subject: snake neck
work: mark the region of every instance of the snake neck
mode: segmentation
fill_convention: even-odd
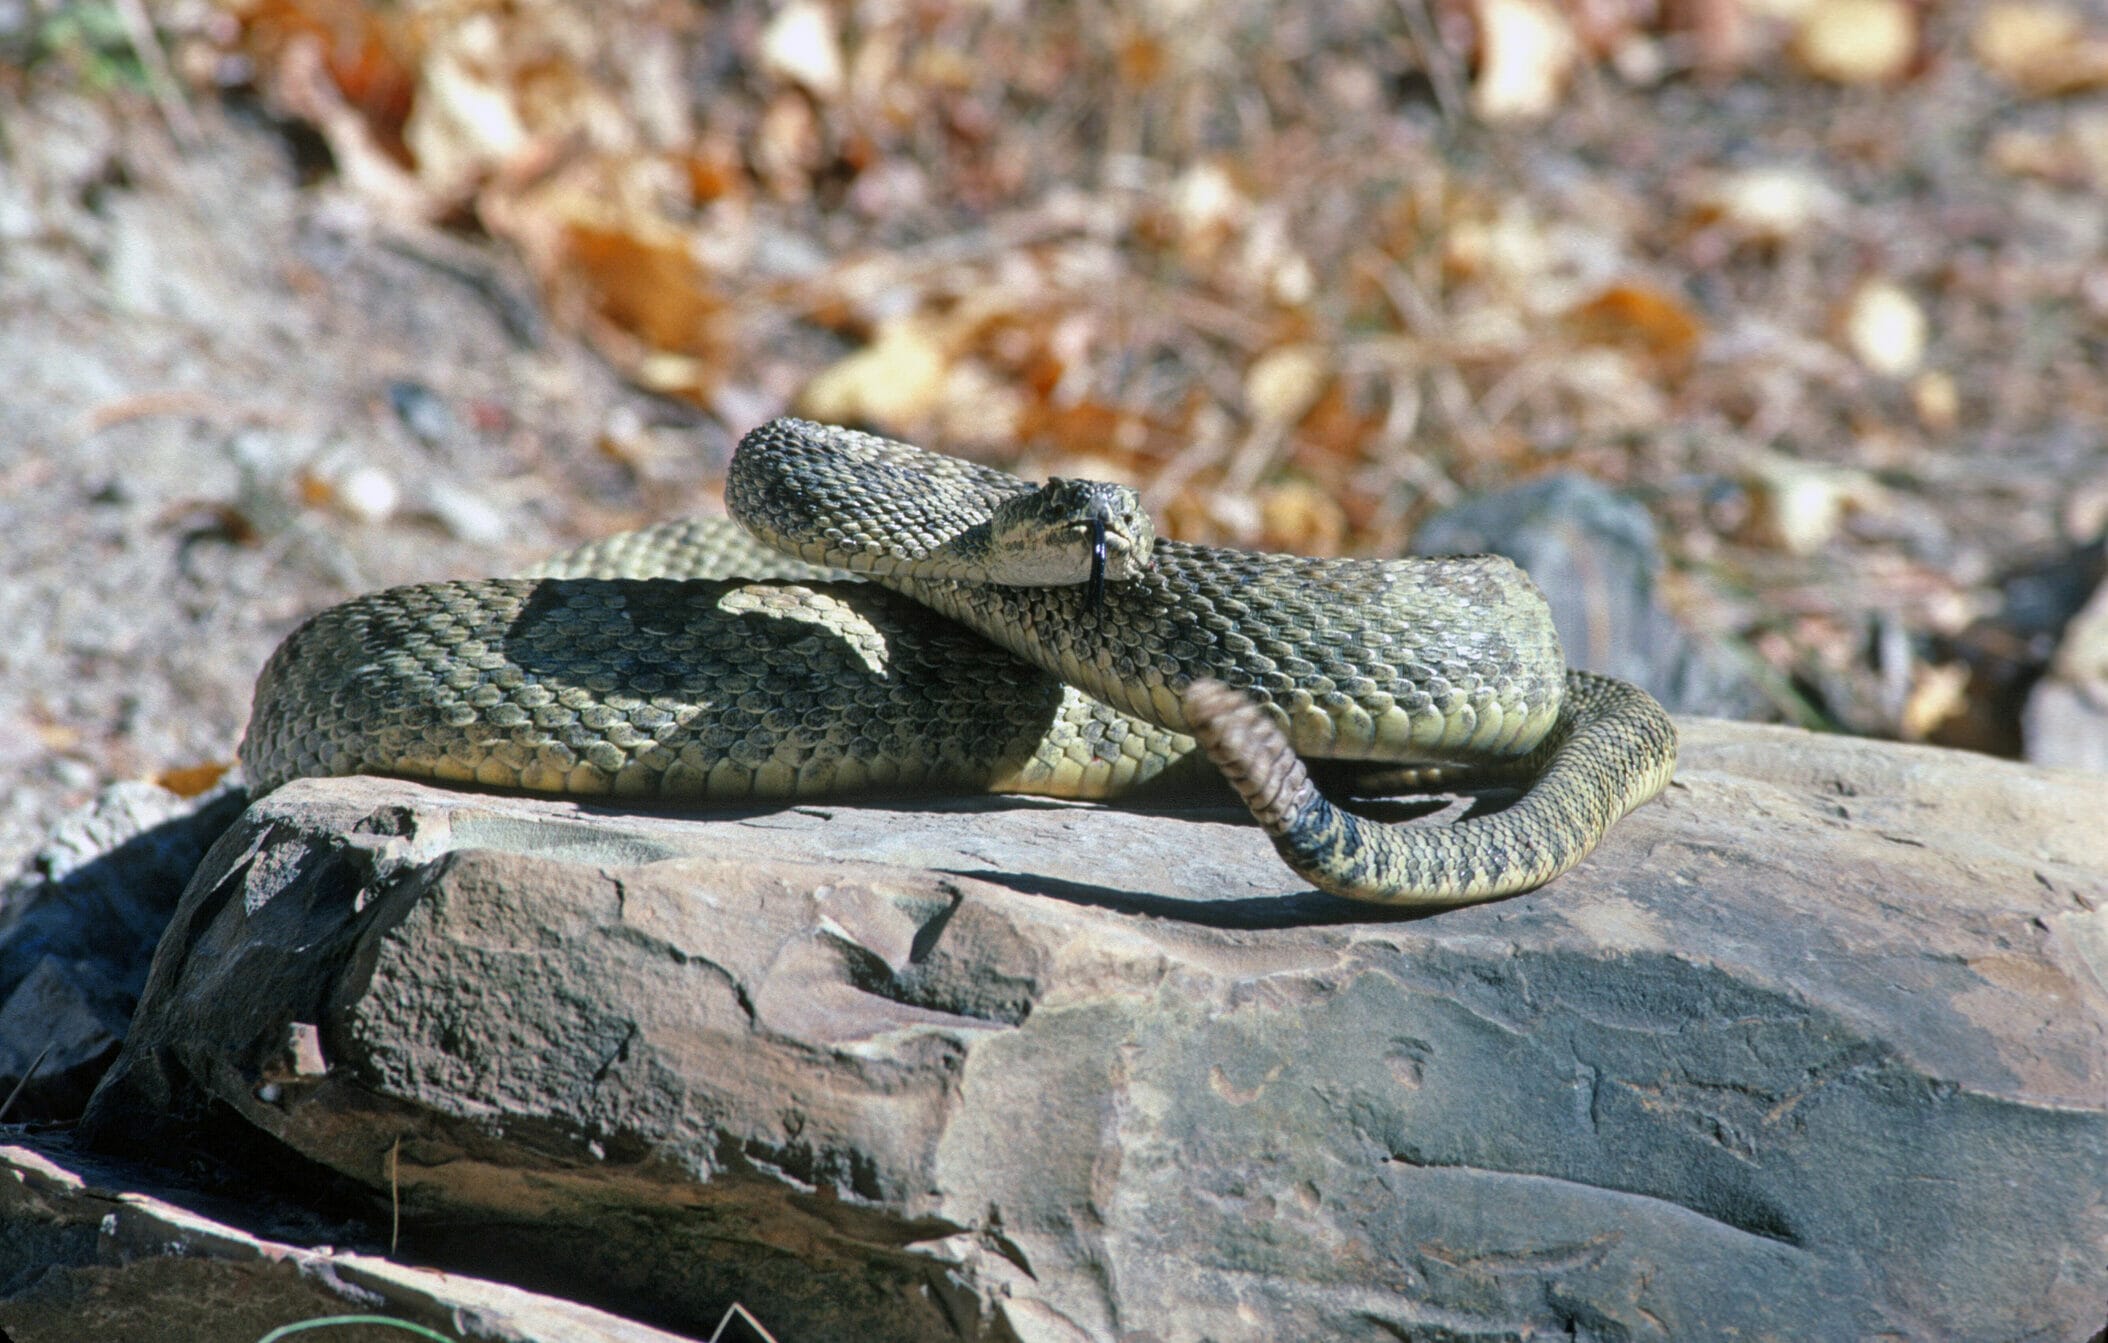
[[[726,501],[730,513],[763,543],[808,562],[878,578],[908,571],[938,581],[975,579],[982,573],[993,513],[1026,488],[1022,482],[999,471],[855,431],[784,418],[760,427],[744,437],[727,470]]]

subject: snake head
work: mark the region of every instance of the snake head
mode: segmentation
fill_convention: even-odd
[[[1058,484],[1073,490],[1077,496],[1072,506],[1088,546],[1089,572],[1086,584],[1086,604],[1093,611],[1102,606],[1107,580],[1131,581],[1154,565],[1154,528],[1137,494],[1129,487],[1093,482],[1049,482],[1049,489]]]
[[[1034,490],[1005,499],[992,510],[985,552],[989,577],[984,581],[1021,586],[1084,586],[1086,601],[1094,608],[1103,601],[1107,584],[1129,582],[1149,570],[1154,564],[1154,529],[1134,489],[1108,483],[1055,478]]]

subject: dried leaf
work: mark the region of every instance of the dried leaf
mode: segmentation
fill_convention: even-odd
[[[2108,85],[2108,39],[2086,36],[2081,15],[2061,5],[2045,3],[2001,3],[1984,10],[1972,33],[1972,47],[1979,61],[1989,70],[2033,96],[2055,96]]]
[[[413,25],[398,8],[372,5],[361,0],[256,0],[241,7],[243,41],[261,69],[273,70],[293,43],[303,38],[314,41],[322,72],[345,102],[361,116],[370,135],[403,166],[409,162],[401,134],[413,106],[422,54]]]
[[[1863,473],[1768,454],[1751,463],[1746,481],[1751,507],[1744,529],[1744,540],[1797,555],[1813,554],[1832,541],[1849,511],[1877,506],[1882,498],[1879,485]]]
[[[1729,174],[1716,181],[1704,202],[1716,218],[1742,236],[1758,242],[1777,243],[1797,236],[1817,225],[1833,222],[1842,214],[1843,197],[1816,173],[1801,167],[1769,166]]]
[[[1113,463],[1112,474],[1086,478],[1147,479],[1160,467],[1148,451],[1154,442],[1168,445],[1177,441],[1177,434],[1169,427],[1155,425],[1131,410],[1093,399],[1061,404],[1036,396],[1021,407],[1015,430],[1019,438],[1046,445],[1055,454],[1070,461],[1093,458]]]
[[[1969,706],[1968,689],[1972,674],[1965,663],[1956,662],[1923,666],[1918,669],[1899,715],[1898,731],[1903,740],[1923,741],[1948,722],[1966,712]]]
[[[425,187],[443,198],[463,195],[492,171],[523,156],[533,139],[522,117],[511,72],[500,55],[501,30],[494,17],[486,13],[449,29],[426,56],[419,98],[404,132]]]
[[[1488,121],[1541,119],[1555,108],[1580,53],[1573,31],[1560,9],[1539,0],[1479,0],[1476,10],[1480,34],[1478,73],[1472,89],[1472,110]]]
[[[2058,3],[1996,3],[1983,10],[1970,36],[1975,57],[1990,71],[2016,83],[2026,84],[2037,70],[2055,61],[2059,55],[2083,37],[2083,21],[2078,13]]]
[[[1793,48],[1802,65],[1816,76],[1842,84],[1870,84],[1896,81],[1907,73],[1916,54],[1918,42],[1918,20],[1909,0],[1828,0],[1807,10]]]
[[[637,227],[576,220],[562,230],[569,271],[584,281],[595,312],[654,349],[699,354],[714,351],[716,320],[723,306],[713,293],[685,235],[670,228]]]
[[[1678,376],[1689,369],[1707,329],[1701,317],[1681,296],[1643,282],[1625,282],[1611,286],[1569,314],[1568,327],[1575,338],[1586,343],[1610,345],[1637,352],[1652,360],[1666,376]]]
[[[759,55],[762,67],[774,75],[798,84],[824,102],[840,98],[845,81],[840,42],[830,7],[815,0],[794,0],[778,11],[761,34]]]
[[[1181,253],[1191,265],[1206,266],[1248,219],[1251,206],[1226,169],[1214,161],[1205,161],[1187,169],[1172,185],[1170,195],[1172,216]]]
[[[837,422],[869,422],[903,430],[931,416],[938,406],[953,356],[939,324],[925,317],[911,316],[882,323],[870,344],[846,357],[812,379],[799,399],[802,410],[817,419]]]
[[[1347,535],[1347,519],[1340,505],[1331,494],[1305,481],[1288,481],[1262,490],[1259,495],[1260,543],[1264,548],[1306,555],[1329,556],[1340,554]]]
[[[1244,377],[1245,402],[1255,422],[1280,426],[1294,425],[1317,402],[1332,374],[1332,364],[1322,348],[1311,344],[1294,344],[1271,349],[1252,362]]]
[[[1920,423],[1928,430],[1937,433],[1951,432],[1958,422],[1960,407],[1959,394],[1952,377],[1942,371],[1932,370],[1923,373],[1913,380],[1910,391],[1913,406]]]
[[[1131,90],[1143,90],[1156,83],[1163,75],[1168,65],[1168,54],[1165,42],[1153,34],[1137,29],[1128,32],[1118,44],[1115,53],[1116,69],[1123,83]]]
[[[278,55],[269,84],[271,98],[284,114],[309,121],[329,146],[341,177],[353,192],[384,215],[403,222],[420,223],[442,215],[448,203],[435,199],[403,164],[408,151],[391,152],[374,131],[371,121],[347,101],[327,72],[322,40],[306,33],[293,36]]]
[[[192,798],[200,796],[216,786],[232,767],[232,762],[222,761],[163,769],[151,776],[150,782],[182,798]]]

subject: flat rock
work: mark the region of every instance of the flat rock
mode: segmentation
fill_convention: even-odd
[[[2097,779],[1942,751],[1694,720],[1674,787],[1622,823],[1584,866],[1533,895],[1411,921],[1313,893],[1291,876],[1256,829],[1226,809],[1140,812],[1003,799],[921,806],[803,806],[677,818],[364,779],[295,783],[253,805],[206,856],[159,951],[126,1048],[88,1107],[86,1140],[142,1151],[213,1127],[262,1134],[369,1191],[378,1217],[399,1186],[405,1253],[704,1335],[736,1300],[783,1340],[1441,1338],[2085,1338],[2108,1323],[2108,855]]]
[[[581,1306],[507,1286],[394,1263],[382,1255],[276,1241],[192,1210],[123,1178],[122,1173],[59,1147],[4,1145],[0,1152],[0,1298],[0,1331],[15,1343],[76,1343],[84,1339],[251,1343],[275,1328],[321,1317],[378,1315],[481,1338],[533,1343],[681,1343],[677,1336]],[[397,1343],[412,1336],[399,1328],[369,1325],[332,1328],[330,1343]]]

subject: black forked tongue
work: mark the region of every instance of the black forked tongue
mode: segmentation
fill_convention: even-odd
[[[1094,506],[1088,524],[1091,541],[1091,570],[1087,588],[1087,606],[1095,611],[1103,601],[1107,561],[1107,521],[1101,506]]]

